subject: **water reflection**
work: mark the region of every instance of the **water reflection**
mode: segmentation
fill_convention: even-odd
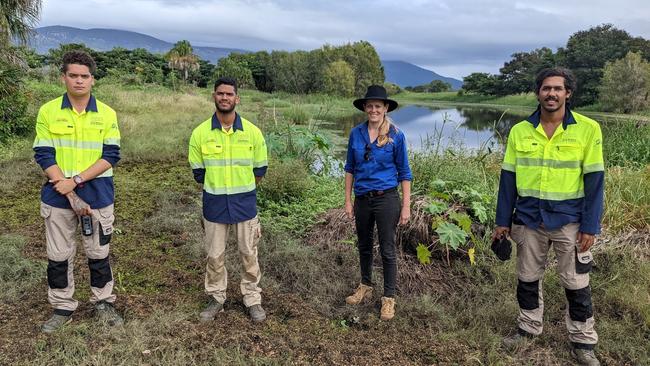
[[[500,144],[504,139],[513,125],[528,116],[533,111],[505,111],[482,107],[451,107],[443,108],[408,105],[394,111],[390,115],[400,129],[405,133],[410,147],[417,150],[453,148],[478,149],[488,146],[493,147]],[[346,137],[349,133],[350,129],[356,125],[365,121],[365,114],[359,113],[339,120],[339,128],[343,128]]]

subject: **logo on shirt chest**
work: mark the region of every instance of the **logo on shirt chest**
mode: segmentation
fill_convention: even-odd
[[[64,117],[60,117],[55,119],[56,124],[64,125],[68,127],[68,128],[72,128],[74,127],[72,121],[71,121]]]
[[[100,117],[97,117],[90,119],[88,123],[89,125],[90,126],[96,128],[103,128],[104,124],[103,119]]]
[[[577,144],[579,140],[573,137],[565,137],[560,140],[560,143],[565,144]]]

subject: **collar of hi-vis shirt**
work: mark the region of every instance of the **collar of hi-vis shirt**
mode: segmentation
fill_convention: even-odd
[[[98,112],[97,105],[95,97],[91,94],[88,102],[85,109],[85,112]],[[62,100],[61,109],[65,109],[67,108],[72,110],[76,112],[77,111],[73,108],[72,104],[69,99],[67,93],[64,93]]]
[[[566,130],[568,125],[577,124],[570,109],[568,106],[566,106],[562,124],[563,130]],[[539,104],[537,108],[526,120],[534,125],[532,126],[537,129],[541,121],[541,107]]]
[[[240,115],[237,113],[235,113],[235,120],[230,131],[232,133],[237,130],[243,131],[243,126]],[[221,123],[218,119],[216,112],[215,112],[212,117],[212,130],[216,129],[220,129],[221,130],[225,133],[229,133],[225,131],[224,131]]]

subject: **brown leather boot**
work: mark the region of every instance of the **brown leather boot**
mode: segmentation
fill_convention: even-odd
[[[362,301],[371,299],[373,290],[373,288],[364,284],[360,284],[352,295],[346,297],[346,303],[352,305],[356,305],[361,303]]]
[[[380,315],[380,319],[386,321],[390,320],[394,317],[395,313],[395,299],[391,297],[382,297],[381,299],[382,305]]]

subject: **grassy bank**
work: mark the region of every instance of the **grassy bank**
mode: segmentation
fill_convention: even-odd
[[[565,299],[556,272],[549,270],[545,279],[545,333],[535,342],[509,353],[500,348],[500,339],[514,330],[516,312],[514,262],[497,262],[487,249],[487,238],[481,237],[473,267],[462,255],[448,264],[436,256],[430,265],[422,265],[404,250],[400,259],[400,290],[395,321],[388,323],[378,321],[378,296],[369,304],[350,308],[342,300],[359,280],[352,222],[340,218],[343,195],[341,178],[312,175],[303,160],[288,157],[318,153],[312,144],[315,131],[325,137],[331,134],[317,128],[315,120],[331,121],[354,111],[349,100],[322,96],[273,95],[242,90],[241,114],[263,128],[273,149],[269,173],[260,186],[259,203],[264,235],[260,244],[263,296],[269,319],[264,325],[254,325],[247,319],[239,290],[239,263],[234,242],[228,248],[229,287],[226,311],[211,324],[200,324],[196,317],[206,299],[202,292],[204,268],[200,220],[201,189],[194,183],[185,157],[190,130],[213,112],[208,90],[190,89],[178,93],[163,88],[129,89],[100,83],[96,94],[118,111],[123,137],[123,160],[116,170],[116,232],[111,248],[119,311],[125,312],[126,325],[119,329],[104,329],[95,322],[87,299],[90,292],[87,266],[82,252],[76,258],[77,299],[82,303],[72,323],[51,337],[40,333],[37,327],[51,314],[46,299],[44,228],[38,210],[42,174],[31,157],[31,139],[17,139],[0,148],[0,167],[5,177],[0,185],[0,247],[5,255],[0,258],[0,364],[78,365],[132,364],[445,364],[562,365],[571,362],[564,326]],[[650,169],[621,143],[605,147],[628,164],[608,167],[604,239],[594,249],[597,265],[592,276],[597,327],[601,340],[598,351],[607,364],[650,364],[650,266],[649,255]],[[499,153],[478,156],[457,152],[441,155],[415,154],[410,157],[415,177],[414,192],[426,197],[443,181],[449,191],[475,191],[491,198],[486,204],[491,227],[500,163]],[[45,101],[61,92],[56,86],[39,84],[32,87],[36,96]],[[381,270],[374,279],[381,284]]]
[[[477,94],[464,94],[460,95],[456,92],[420,93],[404,91],[393,96],[398,102],[415,103],[424,103],[435,102],[439,103],[443,102],[457,104],[479,104],[501,106],[513,106],[535,108],[538,103],[533,93],[504,96],[503,97],[489,96]]]
[[[537,107],[538,103],[535,95],[531,93],[502,96],[494,96],[475,94],[471,93],[467,94],[458,94],[458,92],[416,93],[414,92],[404,91],[392,97],[399,102],[405,104],[410,104],[442,106],[448,105],[459,106],[472,106],[477,105],[500,109],[520,110],[531,112]],[[620,120],[650,121],[650,110],[642,111],[633,115],[603,112],[599,104],[594,104],[577,108],[575,110],[600,121],[604,119]]]

